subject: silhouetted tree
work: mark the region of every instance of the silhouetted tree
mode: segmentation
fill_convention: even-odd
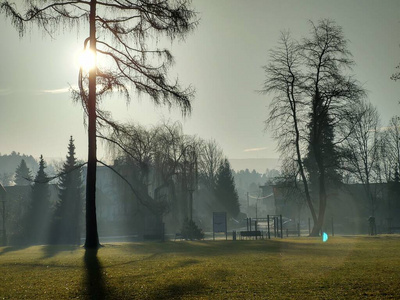
[[[71,136],[68,147],[68,155],[61,171],[61,174],[58,185],[60,201],[56,204],[51,231],[51,241],[54,243],[80,245],[81,220],[83,212],[82,185],[81,170],[75,157],[75,147],[73,138]]]
[[[181,234],[184,239],[189,240],[200,240],[204,238],[204,233],[196,224],[193,220],[188,220],[190,219],[186,218],[183,223],[183,225],[181,229]]]
[[[98,104],[100,99],[114,91],[119,91],[125,96],[127,101],[131,100],[128,85],[132,85],[137,92],[147,94],[157,104],[178,105],[184,114],[190,112],[191,108],[190,102],[194,92],[192,88],[182,89],[177,81],[170,83],[167,77],[167,71],[174,61],[171,53],[165,49],[148,49],[150,42],[154,42],[153,38],[165,37],[171,40],[178,38],[182,39],[196,26],[195,13],[190,7],[190,2],[185,0],[179,1],[151,0],[130,1],[126,0],[116,1],[105,0],[101,1],[95,0],[86,1],[80,0],[73,1],[63,0],[43,2],[39,0],[27,2],[28,8],[25,14],[20,14],[8,0],[0,3],[0,10],[12,19],[12,22],[22,36],[25,31],[25,22],[34,21],[47,32],[53,32],[59,23],[74,24],[79,24],[80,21],[89,22],[89,36],[84,43],[84,49],[89,48],[92,53],[99,57],[97,66],[87,73],[80,69],[78,82],[79,90],[74,92],[73,96],[76,101],[81,101],[88,118],[88,160],[86,190],[86,248],[97,248],[99,244],[96,215],[96,167],[97,163],[96,144],[96,133],[99,125],[106,125],[117,126],[112,121],[109,114],[101,110]]]
[[[318,235],[323,225],[327,200],[326,183],[332,173],[331,169],[336,167],[335,152],[332,146],[334,137],[334,133],[331,127],[343,121],[351,104],[358,100],[366,94],[358,82],[351,76],[344,72],[351,68],[354,63],[341,27],[337,25],[332,20],[320,20],[317,25],[311,22],[311,37],[302,40],[302,51],[306,68],[304,85],[306,93],[311,100],[309,131],[310,151],[312,148],[312,154],[310,158],[314,160],[318,171],[318,191],[319,195],[318,206],[318,220],[314,225],[311,233],[312,237]]]
[[[268,65],[264,67],[266,78],[264,84],[264,88],[261,92],[267,94],[272,93],[276,95],[273,99],[269,106],[270,108],[269,116],[265,123],[266,129],[273,128],[273,136],[278,142],[278,146],[283,160],[294,159],[297,165],[299,175],[301,176],[305,198],[315,224],[318,220],[310,194],[309,187],[303,160],[307,153],[303,153],[306,131],[305,125],[306,117],[306,104],[303,99],[305,95],[304,90],[303,83],[305,79],[301,71],[301,67],[304,62],[301,52],[302,49],[300,45],[290,37],[290,33],[282,33],[279,45],[276,49],[272,50],[270,56],[271,61]]]
[[[380,152],[379,151],[380,157],[379,163],[382,164],[380,168],[384,174],[386,181],[391,181],[394,177],[394,170],[400,171],[398,169],[400,165],[400,116],[393,116],[390,120],[388,126],[382,131],[381,135]]]
[[[15,177],[14,181],[16,185],[30,185],[32,180],[31,170],[28,168],[24,159],[22,159],[21,162],[17,168],[15,173]]]
[[[318,235],[324,222],[327,199],[326,185],[332,175],[336,175],[334,169],[338,167],[337,153],[334,146],[337,142],[335,135],[335,127],[343,121],[348,112],[348,108],[350,104],[359,100],[365,93],[356,80],[344,72],[354,64],[341,28],[332,21],[327,19],[319,21],[317,25],[310,21],[311,26],[310,37],[305,38],[299,43],[292,42],[287,35],[283,35],[281,46],[271,54],[272,63],[266,67],[267,79],[265,83],[264,92],[273,92],[278,94],[273,102],[272,109],[268,123],[275,125],[275,134],[280,142],[280,152],[289,151],[289,155],[294,155],[298,161],[299,171],[304,183],[309,179],[305,177],[303,166],[305,156],[308,156],[308,164],[316,175],[316,179],[318,191],[318,214],[313,212],[313,206],[307,195],[307,185],[304,184],[307,202],[314,220],[314,225],[311,235],[314,236]],[[306,155],[300,153],[303,146],[307,148]],[[300,126],[301,120],[306,121],[307,126]],[[300,142],[306,141],[305,145]]]
[[[31,197],[31,204],[26,221],[28,240],[33,243],[42,243],[47,242],[48,232],[49,227],[50,203],[50,194],[48,182],[48,176],[45,171],[46,166],[43,157],[44,156],[40,156],[39,169],[35,177],[34,182],[32,186]]]
[[[216,183],[216,177],[219,167],[223,161],[223,152],[222,150],[215,140],[211,140],[202,142],[200,148],[199,163],[199,174],[201,182],[208,188],[212,191],[215,187]]]
[[[0,161],[1,171],[4,173],[10,174],[13,178],[16,170],[16,169],[21,162],[22,158],[24,160],[27,166],[31,171],[32,173],[36,173],[38,169],[38,163],[32,155],[27,155],[19,153],[13,151],[9,154],[0,155]],[[11,182],[13,179],[12,177]]]
[[[316,95],[312,102],[313,107],[315,107],[315,113],[314,111],[310,113],[308,126],[309,134],[309,141],[307,153],[304,159],[304,165],[308,173],[309,185],[311,188],[312,199],[316,200],[320,198],[320,172],[317,163],[315,149],[318,149],[319,153],[318,155],[323,156],[325,173],[324,176],[326,185],[331,186],[329,187],[337,186],[341,179],[339,170],[340,166],[340,154],[335,145],[334,126],[335,123],[332,117],[328,116],[323,118],[317,116],[323,113],[317,110],[323,109],[320,104],[322,100]],[[320,134],[315,134],[315,130],[319,130]]]
[[[114,154],[114,158],[118,160],[119,166],[116,171],[121,172],[131,187],[131,191],[135,194],[136,200],[149,209],[161,222],[163,215],[174,208],[176,217],[178,214],[181,220],[176,220],[181,223],[187,217],[191,194],[196,189],[197,167],[197,154],[198,148],[196,139],[183,134],[181,125],[177,122],[172,124],[166,123],[147,129],[138,125],[131,125],[120,126],[107,136],[103,136],[109,143],[110,150]]]
[[[239,200],[235,185],[234,180],[228,159],[224,159],[220,165],[217,173],[216,182],[215,193],[217,201],[220,207],[226,211],[228,215],[234,218],[238,215],[240,211],[240,207]]]
[[[375,216],[376,205],[376,200],[373,192],[371,188],[371,183],[377,182],[380,175],[378,170],[379,162],[380,136],[379,138],[380,121],[378,113],[375,107],[369,102],[363,101],[358,105],[353,107],[354,113],[356,117],[351,119],[348,123],[348,132],[350,132],[343,145],[345,155],[343,155],[345,166],[354,176],[358,182],[362,183],[367,196],[369,199],[368,208],[369,206],[371,216]]]

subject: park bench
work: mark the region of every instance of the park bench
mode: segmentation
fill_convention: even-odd
[[[292,230],[286,229],[286,236],[289,237],[289,235],[294,236],[300,236],[300,231],[298,229]]]
[[[259,237],[263,238],[263,234],[262,231],[257,230],[255,231],[240,231],[240,238],[242,239],[246,237],[246,238],[251,237],[257,237],[255,238]]]

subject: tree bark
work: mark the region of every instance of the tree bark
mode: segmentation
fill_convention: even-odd
[[[89,71],[89,88],[88,111],[88,162],[86,184],[86,234],[85,249],[95,249],[100,246],[97,228],[96,205],[96,168],[97,164],[96,145],[96,73],[96,67],[95,67]],[[96,30],[95,26],[96,6],[96,0],[91,0],[90,7],[90,50],[96,53]]]
[[[293,118],[296,136],[295,141],[296,151],[299,169],[300,174],[302,179],[307,204],[309,207],[313,219],[314,225],[317,221],[317,218],[313,204],[311,200],[311,198],[309,190],[306,176],[304,171],[301,153],[300,148],[300,129],[299,131],[297,120],[298,122],[297,116],[296,103],[294,100],[294,96],[292,92],[291,98],[293,102],[292,106],[291,104],[293,114]],[[292,85],[292,89],[293,91],[293,87]]]

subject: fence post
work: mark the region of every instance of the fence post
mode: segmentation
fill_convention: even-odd
[[[257,224],[258,226],[257,222],[258,222],[256,219],[255,224],[255,237],[256,241],[258,238],[257,237],[257,233],[258,228]]]

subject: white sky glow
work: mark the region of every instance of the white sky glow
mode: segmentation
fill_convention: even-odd
[[[144,96],[140,98],[133,92],[129,106],[116,94],[102,103],[104,109],[109,110],[117,121],[137,122],[147,126],[154,125],[162,119],[178,120],[182,122],[184,132],[208,139],[213,138],[220,144],[228,158],[278,157],[275,141],[271,139],[272,134],[264,131],[264,125],[272,95],[260,95],[256,91],[261,89],[264,79],[263,66],[268,63],[269,50],[276,46],[282,30],[291,30],[293,38],[301,38],[309,33],[308,19],[316,22],[322,18],[331,18],[342,27],[357,66],[352,70],[355,76],[369,92],[368,98],[377,108],[382,118],[382,126],[386,126],[393,115],[400,115],[400,83],[389,80],[400,60],[400,0],[377,1],[373,0],[284,0],[280,1],[264,0],[245,1],[241,0],[193,0],[193,8],[199,12],[200,23],[197,29],[183,41],[177,41],[170,47],[176,63],[170,74],[171,82],[178,76],[182,86],[192,85],[197,89],[191,117],[183,118],[178,110],[156,107]],[[2,43],[0,61],[0,154],[7,154],[13,151],[38,156],[65,158],[69,137],[74,136],[78,158],[87,158],[87,133],[83,121],[83,113],[81,105],[72,102],[67,86],[76,86],[78,78],[78,69],[74,61],[76,55],[88,33],[87,28],[62,30],[53,40],[35,28],[21,39],[4,15],[0,20],[0,40],[8,42]],[[106,160],[109,156],[100,142],[98,148],[99,159]]]

